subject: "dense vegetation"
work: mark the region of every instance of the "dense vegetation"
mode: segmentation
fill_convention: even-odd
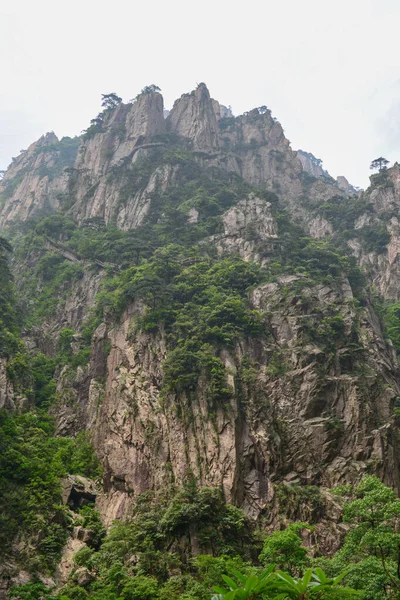
[[[0,561],[15,552],[29,571],[52,571],[55,567],[68,534],[68,516],[64,506],[60,506],[60,478],[69,473],[96,476],[101,472],[87,436],[82,433],[74,438],[54,438],[54,424],[46,411],[55,395],[54,371],[57,361],[40,354],[30,357],[21,338],[22,320],[17,311],[15,291],[9,267],[8,256],[12,249],[8,242],[1,237],[0,244],[0,338],[1,342],[0,355],[6,366],[7,379],[13,387],[14,395],[8,390],[9,397],[5,402],[5,408],[0,408]],[[12,411],[14,400],[18,405]],[[19,401],[21,405],[17,411]]]
[[[95,477],[100,473],[98,464],[88,439],[82,434],[75,439],[54,437],[54,427],[50,418],[40,411],[32,411],[22,414],[13,414],[3,409],[0,413],[0,557],[10,553],[12,543],[18,542],[18,556],[28,570],[45,572],[54,570],[68,535],[68,528],[70,521],[66,507],[60,505],[60,478],[69,473],[73,473]]]
[[[226,504],[218,488],[198,488],[192,476],[188,476],[183,488],[166,490],[157,494],[147,493],[139,497],[132,518],[124,523],[115,523],[108,535],[104,535],[95,512],[88,507],[81,511],[81,523],[92,530],[91,541],[76,554],[74,570],[67,585],[55,596],[59,599],[75,599],[114,600],[121,598],[144,600],[210,600],[214,589],[215,598],[227,600],[304,599],[310,598],[337,599],[355,596],[364,600],[383,600],[400,596],[399,557],[397,525],[400,503],[393,492],[373,476],[367,476],[356,487],[346,486],[333,490],[337,500],[343,504],[343,521],[349,527],[342,546],[331,559],[321,556],[316,545],[312,551],[304,545],[302,534],[307,531],[314,535],[315,526],[304,523],[295,523],[268,534],[262,523],[256,526],[247,519],[241,510]],[[38,582],[12,590],[11,597],[31,600],[54,597],[52,591]]]
[[[20,323],[18,318],[15,304],[16,296],[9,265],[9,255],[12,251],[12,247],[8,241],[0,236],[0,356],[5,357],[10,357],[17,351],[20,345],[19,340]]]

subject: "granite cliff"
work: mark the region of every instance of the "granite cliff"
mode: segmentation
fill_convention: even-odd
[[[104,525],[128,516],[141,493],[181,485],[190,472],[200,485],[221,488],[225,500],[243,509],[251,519],[265,519],[272,529],[282,520],[282,488],[298,493],[288,519],[301,519],[311,508],[300,492],[313,486],[320,488],[323,508],[315,535],[324,551],[332,552],[341,541],[325,535],[335,524],[335,508],[327,489],[339,484],[356,482],[368,471],[399,491],[397,400],[400,396],[396,351],[382,320],[382,303],[400,300],[399,232],[400,174],[398,165],[371,178],[371,185],[362,195],[320,173],[309,174],[269,110],[262,106],[235,118],[212,97],[202,83],[194,91],[179,98],[165,117],[162,95],[153,89],[139,95],[134,102],[106,109],[80,139],[58,138],[48,133],[14,160],[0,184],[2,231],[15,245],[12,265],[22,318],[20,355],[43,358],[54,367],[50,377],[56,389],[48,406],[59,438],[70,438],[87,431],[104,473],[95,495]],[[35,390],[12,379],[15,352],[4,355],[0,375],[0,403],[8,410],[35,405]],[[69,542],[59,578],[65,580],[75,550],[83,547],[76,534]]]

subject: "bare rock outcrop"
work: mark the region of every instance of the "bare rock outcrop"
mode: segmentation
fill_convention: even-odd
[[[167,128],[180,136],[190,139],[194,150],[197,151],[211,153],[219,150],[219,132],[216,113],[216,106],[211,99],[208,89],[202,82],[191,94],[185,94],[179,99],[175,101],[174,105],[167,118]]]
[[[354,228],[354,237],[347,242],[363,270],[367,273],[371,282],[385,298],[392,300],[400,300],[400,222],[398,218],[400,206],[400,165],[396,162],[393,167],[371,177],[371,186],[360,195],[360,200],[364,202],[368,210],[356,220]],[[363,234],[365,230],[371,239],[370,247],[366,247]]]
[[[104,399],[92,417],[92,430],[95,447],[105,466],[105,494],[98,502],[107,523],[126,516],[137,494],[182,480],[189,468],[203,484],[222,487],[227,500],[238,504],[253,518],[274,504],[275,485],[284,481],[328,487],[352,481],[368,470],[378,473],[388,484],[400,487],[396,458],[398,439],[392,420],[392,405],[399,392],[396,378],[397,364],[392,348],[383,339],[379,321],[369,305],[360,316],[354,311],[351,287],[345,279],[338,290],[322,284],[299,291],[300,276],[286,276],[274,283],[266,283],[252,293],[252,305],[265,315],[271,333],[261,340],[244,341],[232,351],[221,353],[233,391],[229,406],[216,407],[214,417],[210,420],[205,379],[200,378],[195,396],[177,395],[159,396],[162,385],[162,362],[166,353],[166,344],[163,334],[154,335],[136,332],[132,324],[141,307],[131,306],[118,325],[108,332],[112,347],[108,360],[108,373]],[[337,349],[336,358],[329,357],[321,346],[306,337],[307,326],[317,327],[323,313],[334,305],[340,308],[345,328],[342,348]],[[247,388],[239,387],[237,376],[241,373],[243,355],[256,366],[256,377]],[[362,348],[362,360],[349,356],[346,347],[347,339],[359,331],[357,344]]]
[[[133,300],[119,321],[102,322],[93,334],[90,363],[72,372],[67,366],[57,373],[60,402],[53,410],[58,435],[73,435],[80,429],[89,428],[105,471],[104,488],[99,495],[82,480],[67,481],[66,501],[72,508],[94,497],[106,524],[126,516],[139,493],[183,480],[190,469],[202,484],[222,487],[226,499],[244,508],[253,518],[268,510],[277,511],[276,489],[278,485],[306,484],[327,487],[356,480],[367,470],[379,474],[383,480],[399,489],[398,434],[393,424],[393,401],[399,395],[397,362],[392,346],[385,341],[378,318],[366,299],[357,309],[351,286],[344,276],[341,281],[303,284],[302,274],[291,273],[261,285],[251,293],[250,305],[262,315],[264,331],[258,338],[241,338],[234,347],[219,352],[231,391],[229,401],[210,410],[205,372],[200,375],[195,393],[165,393],[163,386],[163,365],[167,352],[167,338],[161,326],[156,333],[139,331],[136,323],[144,308]],[[141,94],[133,104],[120,105],[106,114],[100,128],[84,138],[73,164],[60,158],[59,142],[52,133],[42,138],[15,161],[0,184],[4,204],[0,217],[3,226],[18,218],[24,221],[38,211],[56,212],[62,205],[65,213],[79,222],[98,216],[122,229],[136,228],[144,222],[156,195],[179,183],[186,152],[190,152],[191,165],[215,168],[241,176],[247,183],[264,189],[264,193],[246,195],[222,216],[222,231],[210,240],[220,253],[231,252],[266,265],[279,245],[278,227],[266,189],[280,197],[289,217],[317,239],[335,236],[335,226],[319,208],[327,200],[335,202],[342,186],[323,177],[307,177],[283,130],[265,106],[235,118],[211,97],[204,83],[190,94],[182,95],[164,120],[162,96],[156,92]],[[358,218],[349,245],[365,272],[386,298],[400,299],[400,285],[400,169],[399,165],[372,179],[372,185],[360,198],[373,207]],[[68,325],[78,329],[87,317],[100,287],[102,274],[90,272],[84,263],[81,278],[73,282],[67,298],[37,333],[32,333],[34,348],[54,356],[59,330]],[[310,329],[324,336],[324,317],[332,311],[340,317],[344,332],[333,350],[326,351],[327,340],[311,338]],[[362,234],[377,223],[389,240],[382,251],[366,250]],[[158,159],[172,138],[181,142],[184,158],[178,160]],[[0,365],[0,405],[8,408],[11,401],[3,365]],[[66,566],[82,541],[77,536],[67,549]],[[188,223],[196,223],[201,213],[192,206],[188,215]]]
[[[6,409],[11,410],[15,408],[15,402],[13,386],[7,377],[6,366],[6,362],[4,359],[0,359],[0,409]]]
[[[98,490],[96,484],[91,480],[79,475],[69,475],[61,481],[62,491],[62,503],[66,505],[72,510],[76,511],[83,506],[94,503],[98,494]]]
[[[17,158],[0,184],[0,194],[4,205],[0,213],[0,225],[5,226],[17,219],[24,221],[34,214],[51,213],[61,209],[80,222],[93,217],[102,217],[106,223],[114,222],[122,229],[134,228],[142,224],[148,212],[155,189],[163,189],[175,183],[176,165],[154,161],[154,167],[146,172],[146,176],[139,176],[135,168],[147,160],[153,160],[156,152],[168,145],[166,131],[179,137],[194,154],[195,160],[204,167],[213,167],[236,173],[253,186],[270,189],[286,200],[293,215],[307,227],[309,215],[303,204],[304,197],[313,202],[328,199],[345,192],[331,179],[318,178],[314,181],[306,181],[302,164],[297,154],[292,150],[280,124],[266,107],[259,107],[234,119],[230,110],[211,98],[206,85],[202,83],[193,91],[177,100],[165,120],[162,95],[157,92],[141,93],[132,104],[121,104],[105,113],[100,124],[91,128],[81,139],[80,147],[65,157],[54,134],[48,134],[29,148],[27,152]]]
[[[271,203],[254,195],[250,194],[247,198],[239,202],[224,214],[222,220],[224,233],[212,237],[219,253],[228,252],[237,252],[245,261],[254,260],[263,265],[276,248],[278,235],[278,227],[271,211]]]
[[[59,140],[54,133],[48,133],[31,145],[15,159],[6,172],[5,176],[0,182],[0,197],[4,197],[0,210],[0,227],[11,223],[16,219],[24,221],[34,214],[41,213],[50,213],[60,209],[60,199],[66,194],[68,187],[68,178],[62,171],[57,168],[60,162],[60,151],[58,147]],[[67,160],[64,166],[68,166]]]
[[[152,137],[165,132],[165,123],[163,113],[163,98],[158,92],[140,94],[133,104],[119,106],[105,118],[101,131],[82,144],[74,167],[76,179],[73,186],[76,201],[70,212],[81,221],[91,217],[103,217],[107,223],[114,218],[120,226],[125,228],[138,226],[146,213],[146,199],[146,191],[129,184],[120,173],[121,165],[127,166],[134,163],[138,158],[146,155],[146,148],[161,145],[156,142],[148,144]],[[148,185],[151,191],[155,175],[153,175],[153,182],[150,178]],[[122,193],[125,197],[124,204],[119,203]]]

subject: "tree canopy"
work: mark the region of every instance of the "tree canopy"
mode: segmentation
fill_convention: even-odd
[[[379,170],[379,172],[386,169],[389,162],[386,158],[382,157],[380,157],[375,159],[371,162],[370,169],[373,170]]]
[[[109,94],[102,94],[102,101],[101,106],[105,109],[113,109],[117,107],[122,102],[122,98],[120,97],[115,93],[111,93]]]

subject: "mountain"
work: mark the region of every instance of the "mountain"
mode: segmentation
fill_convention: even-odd
[[[304,171],[317,178],[321,178],[336,184],[340,188],[341,192],[350,196],[358,194],[360,190],[351,185],[344,176],[338,176],[335,181],[327,171],[322,166],[322,160],[317,158],[311,153],[299,149],[297,152],[297,156],[301,162]]]
[[[141,494],[186,489],[183,503],[216,511],[239,510],[249,531],[259,523],[270,531],[295,520],[312,522],[312,544],[330,556],[340,547],[344,533],[330,488],[357,483],[364,473],[373,473],[398,492],[399,486],[398,361],[400,312],[399,231],[400,173],[398,164],[371,177],[371,187],[360,193],[318,171],[310,174],[266,106],[235,117],[211,97],[206,86],[202,84],[177,100],[166,116],[161,94],[151,85],[129,105],[112,99],[81,137],[59,139],[49,132],[13,161],[0,184],[0,225],[14,249],[11,265],[14,281],[5,273],[14,295],[5,301],[17,309],[2,316],[5,340],[0,362],[0,405],[4,410],[1,436],[13,450],[2,467],[4,494],[4,590],[11,583],[26,583],[36,570],[46,584],[70,582],[76,551],[99,552],[104,528],[141,510]],[[233,543],[214,513],[191,530],[181,513],[169,545],[184,564],[200,554],[217,552],[202,528],[209,518],[220,533],[215,542],[218,552],[232,554]],[[95,499],[101,520],[89,512],[71,529],[78,508]],[[94,593],[95,570],[85,567],[79,586]],[[35,464],[18,462],[29,450],[30,437],[37,439]],[[64,484],[64,508],[55,510],[58,479]],[[20,495],[22,521],[12,509]],[[32,505],[44,505],[36,519]],[[209,491],[197,496],[190,485]],[[124,569],[137,558],[124,557]],[[173,511],[164,501],[157,510]]]

